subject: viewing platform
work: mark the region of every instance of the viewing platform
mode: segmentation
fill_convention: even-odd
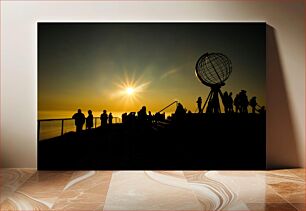
[[[89,130],[85,130],[78,132],[64,132],[63,135],[41,141],[38,142],[38,155],[39,157],[38,168],[42,170],[48,170],[52,169],[63,170],[84,170],[88,169],[105,170],[115,170],[160,169],[169,170],[181,169],[192,170],[202,169],[245,170],[250,169],[262,170],[266,168],[266,145],[265,138],[266,134],[265,121],[266,116],[263,114],[220,114],[216,115],[191,113],[182,118],[173,117],[164,121],[156,121],[150,122],[138,120],[129,121],[122,123],[117,123],[110,125],[96,125],[96,128]]]
[[[40,141],[47,139],[53,138],[58,136],[62,136],[64,134],[68,132],[71,132],[76,130],[75,125],[75,120],[72,118],[56,118],[54,119],[42,119],[38,120],[37,125],[37,140]],[[94,117],[93,120],[94,123],[93,128],[97,128],[97,127],[101,126],[101,124],[100,117]],[[119,117],[113,117],[113,121],[112,122],[113,124],[122,123],[122,119]],[[85,129],[85,125],[84,123],[83,129]]]

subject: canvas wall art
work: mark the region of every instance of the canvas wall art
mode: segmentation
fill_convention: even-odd
[[[56,23],[42,22],[37,24],[38,30],[38,120],[37,136],[38,170],[82,170],[86,169],[103,170],[212,170],[222,170],[265,169],[266,161],[266,97],[265,93],[266,69],[266,23],[101,23]]]

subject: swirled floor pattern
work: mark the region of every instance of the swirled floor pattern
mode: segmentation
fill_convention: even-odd
[[[0,205],[0,210],[272,210],[305,210],[305,169],[291,169],[267,171],[37,171],[33,169],[0,169],[1,190]]]

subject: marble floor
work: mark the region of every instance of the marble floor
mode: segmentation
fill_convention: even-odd
[[[290,210],[305,210],[305,169],[291,169],[264,171],[112,171],[37,171],[33,169],[0,169],[1,193],[0,203],[1,210],[271,210],[275,211]]]

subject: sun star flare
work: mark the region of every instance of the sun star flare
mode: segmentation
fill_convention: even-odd
[[[143,77],[139,77],[135,80],[135,75],[130,76],[129,78],[127,74],[125,74],[123,80],[118,80],[120,81],[114,84],[118,87],[117,91],[111,96],[114,96],[121,101],[126,106],[135,104],[135,103],[141,101],[139,100],[143,97],[142,95],[147,89],[150,82],[146,81],[143,80]]]

